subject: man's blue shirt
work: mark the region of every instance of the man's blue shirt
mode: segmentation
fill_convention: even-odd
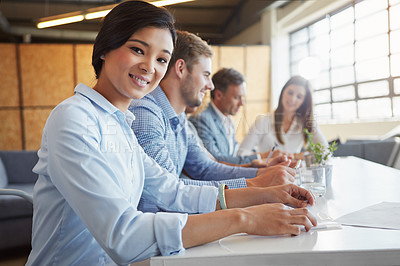
[[[237,188],[246,187],[245,178],[251,178],[256,176],[257,169],[253,168],[234,167],[221,164],[212,160],[198,142],[187,126],[187,121],[185,113],[177,114],[163,91],[160,86],[140,100],[133,100],[129,109],[134,113],[136,118],[132,125],[134,131],[139,143],[147,154],[154,159],[164,168],[178,177],[183,169],[194,179],[181,179],[185,184],[200,185],[211,185],[218,186],[222,179],[230,188]]]

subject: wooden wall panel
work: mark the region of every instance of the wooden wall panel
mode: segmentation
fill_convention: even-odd
[[[77,44],[79,45],[75,45],[75,63],[76,79],[75,84],[82,83],[90,87],[94,86],[96,82],[95,72],[93,68],[91,63],[92,61],[92,55],[93,45],[89,44]]]
[[[73,44],[23,44],[18,47],[20,47],[20,52],[23,98],[23,102],[24,106],[52,106],[56,105],[73,94],[74,85]]]
[[[247,88],[247,95],[246,97],[247,101],[258,100],[262,100],[269,101],[269,97],[270,93],[269,89],[270,79],[270,46],[247,46],[246,49],[246,57],[245,57]]]
[[[19,88],[17,62],[16,44],[0,44],[0,81],[0,106],[14,107],[19,106]]]
[[[242,106],[235,116],[232,116],[235,126],[235,132],[237,141],[240,143],[243,139],[245,135],[245,124],[247,119],[245,115],[244,109]]]
[[[0,119],[1,123],[0,130],[0,150],[20,150],[23,148],[22,137],[20,110],[5,110],[0,110]]]
[[[80,44],[76,45],[70,44],[22,44],[18,45],[10,44],[0,44],[0,80],[0,118],[2,122],[0,128],[0,149],[22,149],[37,150],[40,146],[42,131],[46,120],[53,107],[73,94],[73,90],[76,84],[81,82],[90,86],[94,85],[95,77],[91,62],[92,45]],[[261,46],[212,46],[214,53],[212,69],[213,74],[223,67],[232,67],[244,74],[247,80],[247,103],[234,118],[238,141],[240,142],[257,115],[268,111],[269,97],[269,74],[270,63],[269,56],[269,47]],[[210,101],[208,92],[204,100],[204,107]],[[19,87],[22,88],[22,106],[20,106]],[[19,108],[21,108],[24,118],[24,122],[22,122]],[[25,135],[25,141],[23,144],[22,131]],[[17,58],[19,59],[20,72],[19,74]],[[42,108],[30,108],[39,106]]]
[[[24,119],[25,146],[26,150],[37,150],[40,148],[43,129],[46,121],[49,115],[53,108],[49,108],[47,109],[26,109],[23,111]]]
[[[218,46],[211,46],[212,49],[214,53],[212,60],[212,75],[220,69],[220,47]]]
[[[244,75],[246,75],[245,70],[245,52],[244,47],[238,46],[240,47],[234,46],[221,46],[220,49],[220,68],[225,67],[230,68],[234,68],[238,71]]]
[[[267,114],[269,110],[269,106],[268,102],[260,101],[256,102],[254,101],[250,103],[252,104],[247,104],[244,107],[246,115],[246,121],[243,122],[244,130],[247,133],[250,128],[256,120],[257,116]]]

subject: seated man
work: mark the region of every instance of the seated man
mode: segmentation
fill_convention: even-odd
[[[190,117],[189,119],[196,128],[199,136],[202,140],[205,147],[217,160],[232,163],[239,163],[237,164],[247,163],[257,158],[256,154],[248,156],[238,156],[237,151],[239,146],[236,139],[233,119],[230,117],[236,114],[244,103],[246,85],[244,76],[233,68],[223,68],[213,75],[212,81],[213,81],[215,88],[211,93],[211,101],[206,109],[196,115]]]
[[[256,154],[257,158],[248,163],[242,164],[231,163],[224,161],[223,160],[225,156],[219,157],[220,160],[218,160],[206,149],[202,140],[199,136],[196,128],[190,120],[190,117],[187,121],[188,129],[189,127],[189,132],[194,135],[194,136],[198,142],[204,149],[210,157],[212,159],[221,163],[234,166],[249,167],[255,167],[259,168],[267,166],[266,161],[265,159],[262,159],[260,154]],[[196,111],[198,107],[195,107],[187,106],[185,110],[185,112],[187,116],[188,117]],[[280,155],[280,153],[274,153],[273,152],[272,157],[276,157]]]
[[[231,188],[239,188],[249,186],[268,186],[289,183],[294,181],[294,169],[281,165],[261,169],[237,167],[221,164],[211,159],[194,137],[188,130],[185,112],[186,106],[199,106],[206,91],[214,88],[210,76],[212,51],[210,47],[196,35],[185,32],[178,32],[178,37],[175,49],[164,78],[155,90],[139,100],[133,100],[129,109],[136,115],[132,126],[139,143],[147,154],[156,160],[158,164],[178,177],[184,169],[195,180],[187,179],[182,180],[185,184],[198,185],[213,185],[218,186],[221,180]],[[145,211],[155,211],[159,209],[143,197],[138,208]],[[289,160],[286,165],[290,164]]]

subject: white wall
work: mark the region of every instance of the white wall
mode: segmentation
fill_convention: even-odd
[[[323,17],[328,13],[338,9],[352,2],[352,0],[316,0],[312,1],[294,1],[282,8],[277,8],[265,10],[259,23],[248,28],[227,42],[227,44],[258,44],[259,40],[262,44],[267,44],[271,46],[271,111],[276,108],[280,92],[282,87],[289,77],[289,33],[310,23]],[[349,138],[355,138],[361,136],[366,137],[381,136],[400,124],[400,117],[397,121],[358,122],[334,124],[320,122],[320,126],[327,139],[333,139],[339,137],[344,141]]]

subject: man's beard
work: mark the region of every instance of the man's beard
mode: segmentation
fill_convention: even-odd
[[[197,107],[201,105],[202,101],[202,99],[203,98],[199,99],[198,95],[194,93],[193,84],[193,80],[191,75],[189,75],[185,80],[183,84],[182,83],[182,88],[181,92],[182,96],[185,101],[187,106],[193,107]]]

